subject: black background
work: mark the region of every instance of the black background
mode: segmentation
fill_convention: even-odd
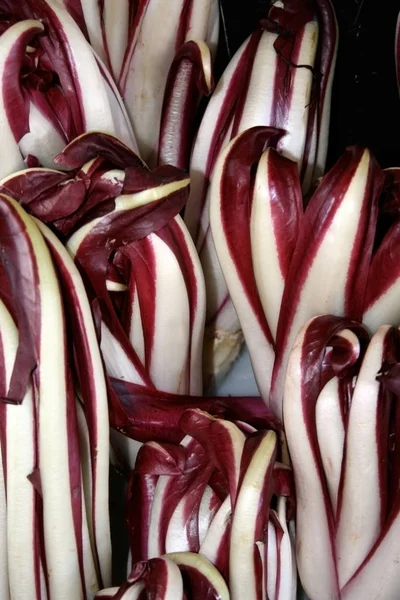
[[[400,8],[400,0],[333,0],[339,27],[339,49],[333,91],[328,168],[335,162],[347,146],[355,143],[367,145],[375,155],[382,167],[400,166],[400,102],[396,79],[394,52],[395,31],[397,18]],[[269,4],[268,0],[221,0],[231,55],[250,33],[259,19],[266,16]],[[227,59],[223,50],[219,65]]]

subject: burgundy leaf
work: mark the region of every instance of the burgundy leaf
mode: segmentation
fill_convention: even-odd
[[[208,96],[211,92],[214,85],[211,69],[211,56],[207,45],[203,42],[188,41],[180,48],[171,65],[167,79],[161,116],[159,145],[158,150],[158,164],[171,164],[177,167],[187,170],[192,139],[194,116],[202,94]]]
[[[180,445],[175,445],[166,443],[150,442],[146,442],[140,449],[137,456],[135,467],[135,473],[139,475],[180,475],[184,472],[185,464],[185,449]]]
[[[105,161],[114,167],[122,169],[129,167],[143,167],[143,162],[137,155],[120,140],[114,136],[103,132],[91,131],[73,139],[59,155],[55,158],[55,162],[62,167],[70,169],[78,169],[85,163],[91,160],[100,157]]]
[[[112,426],[133,438],[144,442],[154,440],[175,443],[181,441],[183,434],[179,424],[180,418],[188,408],[200,408],[216,416],[233,420],[239,418],[261,428],[270,426],[279,429],[280,425],[272,416],[260,397],[229,397],[225,398],[217,397],[201,397],[177,395],[170,394],[121,380],[111,378],[111,384],[116,396],[110,407],[110,417]]]
[[[126,522],[132,558],[132,564],[148,559],[148,542],[151,510],[158,478],[158,475],[137,475],[133,470],[129,480],[126,499]]]

